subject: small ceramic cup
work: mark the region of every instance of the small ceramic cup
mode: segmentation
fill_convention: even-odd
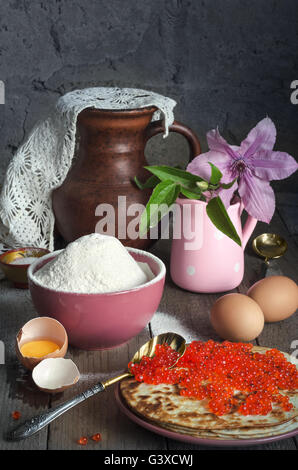
[[[13,285],[17,288],[21,288],[25,289],[28,288],[27,270],[31,263],[26,264],[25,260],[27,256],[28,257],[32,257],[39,258],[49,253],[49,250],[43,248],[29,247],[22,248],[10,250],[4,253],[0,257],[0,267],[4,273],[7,279],[13,282]],[[12,264],[15,259],[23,259],[25,263],[19,264]]]

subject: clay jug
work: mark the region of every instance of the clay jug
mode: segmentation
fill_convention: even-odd
[[[119,220],[123,221],[125,208],[121,207],[120,215],[119,196],[122,205],[124,200],[127,208],[132,204],[141,204],[145,206],[153,190],[139,190],[133,180],[136,175],[141,181],[145,181],[150,174],[144,167],[147,163],[144,154],[146,143],[153,136],[164,131],[164,127],[161,121],[151,122],[155,107],[149,107],[140,109],[119,111],[103,110],[87,108],[79,114],[77,121],[78,155],[68,173],[66,178],[61,186],[53,191],[52,201],[56,224],[56,229],[65,241],[69,242],[87,234],[107,231],[98,229],[101,214],[102,218],[108,216],[101,209],[109,206],[100,206],[103,204],[112,206],[115,213],[114,222],[115,228],[113,233],[107,232],[114,235],[120,239],[124,245],[142,249],[147,248],[151,243],[150,239],[129,238],[121,226],[121,236],[118,236],[118,211]],[[168,129],[186,136],[190,149],[190,157],[192,158],[200,153],[200,144],[194,133],[187,127],[175,121]],[[125,222],[126,227],[135,216],[126,216]]]

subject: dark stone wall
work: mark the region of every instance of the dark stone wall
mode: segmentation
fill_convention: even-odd
[[[150,89],[177,99],[176,118],[196,130],[206,150],[206,132],[218,125],[225,137],[232,143],[240,142],[250,128],[268,114],[276,124],[278,132],[277,148],[298,157],[298,106],[290,103],[290,83],[298,77],[297,49],[298,29],[298,2],[293,0],[33,0],[0,0],[0,79],[6,83],[6,105],[0,105],[0,176],[3,174],[12,155],[37,120],[47,114],[50,104],[67,91],[88,86],[124,86]],[[171,136],[166,142],[156,136],[147,150],[150,162],[187,163],[187,151],[183,138]],[[297,175],[274,185],[278,190],[295,191],[297,187]]]

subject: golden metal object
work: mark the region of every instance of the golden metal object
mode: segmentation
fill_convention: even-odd
[[[269,265],[269,260],[273,259],[278,258],[284,255],[287,250],[288,245],[286,241],[282,237],[277,234],[265,233],[258,236],[253,240],[252,245],[253,249],[255,253],[264,258],[267,265]]]
[[[13,260],[20,258],[26,259],[26,257],[34,257],[38,258],[50,252],[48,250],[43,248],[25,247],[24,248],[14,249],[7,251],[0,255],[0,268],[4,273],[5,277],[9,280],[13,282],[14,286],[20,288],[28,288],[28,281],[27,276],[28,264],[13,264]]]
[[[161,345],[166,343],[173,349],[179,353],[179,357],[171,367],[174,367],[179,358],[184,354],[186,347],[185,339],[181,336],[175,333],[168,332],[168,333],[161,334],[156,336],[143,345],[135,354],[130,362],[139,363],[143,356],[153,357],[155,353],[155,349],[157,344]],[[134,376],[128,371],[114,378],[112,378],[102,383],[105,388],[123,379],[124,378]]]

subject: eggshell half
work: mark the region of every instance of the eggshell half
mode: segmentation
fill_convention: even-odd
[[[18,333],[16,339],[16,354],[20,361],[27,369],[32,370],[38,364],[46,358],[55,357],[64,357],[67,351],[68,345],[68,339],[66,331],[62,324],[53,318],[47,317],[38,317],[31,320],[24,325]],[[51,340],[59,345],[61,349],[42,357],[36,358],[23,356],[21,349],[22,345],[30,341],[38,340],[43,339]]]
[[[293,280],[285,276],[270,276],[257,282],[248,290],[247,295],[258,303],[262,310],[266,322],[275,322],[283,320],[291,316],[298,309],[298,286]]]
[[[48,393],[60,393],[78,382],[80,375],[78,368],[72,360],[59,357],[60,358],[51,358],[45,359],[41,362],[33,369],[32,376],[33,380],[39,389]]]

